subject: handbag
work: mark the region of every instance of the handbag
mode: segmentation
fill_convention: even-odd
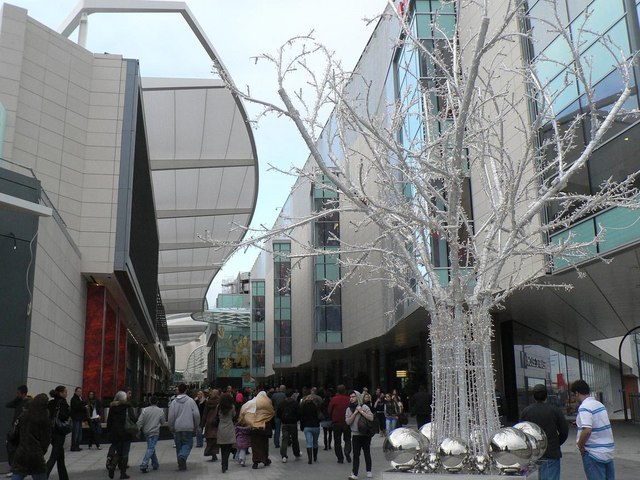
[[[52,420],[52,429],[54,433],[61,435],[65,435],[71,432],[72,424],[71,417],[67,417],[64,421],[60,419],[59,415],[60,411],[60,405],[59,402],[56,408],[54,417]]]
[[[359,414],[357,422],[357,427],[358,433],[369,436],[374,436],[374,422],[371,420],[369,420],[361,414]]]
[[[140,435],[139,427],[138,427],[137,423],[132,420],[130,414],[130,409],[128,409],[126,414],[125,415],[125,432],[135,438],[138,438]]]
[[[399,413],[398,416],[397,422],[399,426],[407,425],[408,423],[408,419],[407,415],[403,412],[401,413]]]

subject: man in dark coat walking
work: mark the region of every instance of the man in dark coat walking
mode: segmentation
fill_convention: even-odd
[[[424,385],[420,385],[418,391],[412,397],[410,401],[410,413],[416,417],[417,427],[419,429],[425,424],[431,422],[432,401],[432,397]]]
[[[542,456],[539,471],[539,480],[560,480],[560,459],[562,456],[560,447],[566,440],[568,436],[568,423],[562,411],[557,407],[546,403],[547,395],[547,390],[545,385],[541,384],[536,384],[533,388],[533,396],[536,401],[534,404],[529,405],[522,411],[521,418],[522,421],[528,421],[536,424],[546,433],[548,444],[545,454]]]
[[[87,417],[86,407],[87,403],[82,397],[82,387],[77,387],[74,392],[74,394],[70,402],[70,414],[72,421],[72,434],[70,451],[81,451],[80,444],[82,437],[82,423]]]

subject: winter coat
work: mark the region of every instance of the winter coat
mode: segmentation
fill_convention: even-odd
[[[235,428],[233,422],[233,418],[235,415],[235,409],[233,406],[230,410],[225,413],[219,411],[219,423],[217,431],[217,445],[235,444],[236,440]]]
[[[239,422],[252,428],[264,430],[267,428],[267,424],[272,420],[275,414],[271,400],[264,391],[260,391],[257,396],[244,404],[241,409],[239,417]]]
[[[300,407],[299,403],[295,400],[290,397],[280,403],[277,409],[276,416],[281,420],[282,424],[291,424],[295,425],[300,419]]]
[[[251,444],[250,431],[251,431],[250,427],[246,427],[238,424],[235,426],[236,442],[235,446],[239,449],[244,448],[250,448]]]
[[[200,414],[196,402],[190,397],[184,394],[180,394],[170,403],[168,418],[169,427],[172,432],[194,432],[200,423]]]
[[[66,400],[57,394],[48,402],[48,406],[50,422],[54,420],[56,414],[62,422],[66,421],[70,416],[70,410],[69,405]],[[54,430],[53,435],[63,437],[67,434],[61,434]]]
[[[319,409],[316,403],[313,399],[309,396],[302,400],[301,409],[300,426],[302,430],[306,427],[320,427],[319,416]]]
[[[126,415],[129,415],[130,420],[136,422],[135,414],[130,404],[126,401],[122,402],[118,401],[114,401],[110,405],[107,421],[107,428],[109,432],[108,436],[110,443],[131,441],[133,438],[125,429],[125,425]]]
[[[24,475],[31,474],[43,474],[47,471],[45,459],[45,454],[48,448],[51,438],[51,426],[50,417],[47,404],[48,400],[46,394],[40,394],[31,402],[28,409],[23,415],[20,420],[20,440],[14,457],[13,468],[14,472]]]
[[[102,402],[101,400],[97,399],[89,400],[88,398],[87,403],[90,419],[94,414],[94,409],[99,417],[102,418],[103,413]]]
[[[349,405],[349,396],[342,394],[338,393],[331,398],[328,408],[329,414],[331,418],[332,424],[340,426],[345,424],[345,413],[346,409]]]
[[[87,417],[87,413],[86,408],[87,402],[76,394],[74,394],[71,400],[70,405],[70,413],[72,420],[77,421],[83,421]]]
[[[219,396],[215,395],[210,397],[207,401],[205,407],[203,417],[201,420],[201,426],[203,426],[205,430],[204,433],[205,438],[211,439],[217,437],[217,432],[218,426],[214,424],[214,420],[218,412],[217,408],[219,403]]]

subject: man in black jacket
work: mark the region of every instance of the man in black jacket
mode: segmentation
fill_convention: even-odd
[[[430,393],[428,393],[424,385],[420,385],[418,391],[412,397],[410,401],[410,409],[411,415],[415,415],[416,417],[418,431],[424,424],[431,422],[432,397]]]
[[[536,384],[533,388],[533,396],[537,403],[529,405],[522,411],[521,418],[522,421],[528,421],[536,424],[546,433],[548,444],[546,451],[542,457],[539,470],[539,480],[560,480],[560,459],[562,455],[560,447],[566,440],[568,436],[568,423],[562,411],[557,407],[546,403],[547,395],[547,390],[545,385],[541,384]]]
[[[288,458],[287,451],[289,444],[291,444],[293,453],[296,458],[300,457],[300,450],[297,429],[297,425],[300,419],[301,412],[299,403],[293,397],[293,389],[290,388],[285,391],[285,399],[280,402],[276,411],[276,417],[281,421],[282,440],[280,446],[280,453],[282,458],[282,462],[286,463]]]
[[[80,444],[82,437],[82,423],[87,416],[86,408],[87,402],[82,397],[82,388],[77,387],[71,400],[70,405],[70,414],[72,421],[72,435],[70,451],[81,451]]]

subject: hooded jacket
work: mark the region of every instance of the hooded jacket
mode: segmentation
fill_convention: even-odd
[[[138,419],[137,424],[145,438],[159,435],[161,425],[165,420],[165,415],[163,410],[155,405],[151,405],[143,409]]]
[[[200,415],[198,407],[196,403],[192,398],[185,394],[179,394],[171,403],[169,407],[168,419],[169,427],[173,432],[194,432],[200,423]]]

